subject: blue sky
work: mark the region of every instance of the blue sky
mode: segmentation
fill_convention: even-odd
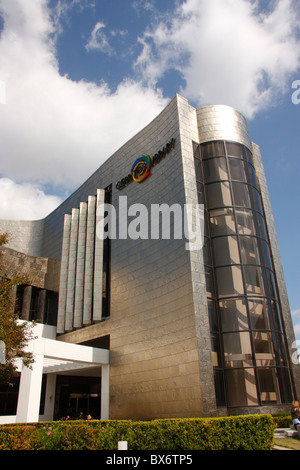
[[[238,109],[247,119],[251,139],[261,147],[297,338],[300,339],[299,212],[299,195],[300,139],[299,130],[300,104],[292,103],[293,83],[300,78],[300,6],[298,0],[64,0],[0,0],[0,218],[35,219],[44,217],[106,160],[117,149],[157,115],[177,92],[185,96],[194,107],[210,104],[228,104]]]

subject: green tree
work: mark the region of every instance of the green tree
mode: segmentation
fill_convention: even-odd
[[[15,313],[13,291],[15,286],[22,285],[31,283],[28,277],[19,273],[13,273],[9,272],[5,262],[5,248],[2,247],[8,243],[9,239],[8,234],[0,234],[0,245],[1,249],[0,256],[0,340],[2,348],[2,358],[5,352],[5,362],[1,360],[0,369],[0,383],[5,384],[9,384],[13,376],[16,376],[16,366],[14,363],[14,358],[21,358],[23,362],[27,367],[31,367],[33,360],[32,354],[25,349],[29,341],[32,337],[32,324],[25,322],[19,322],[19,316]]]

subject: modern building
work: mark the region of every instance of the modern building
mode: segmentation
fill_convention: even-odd
[[[112,419],[212,416],[236,414],[289,411],[290,402],[300,394],[300,367],[292,362],[294,333],[268,190],[259,147],[250,141],[245,119],[239,112],[228,106],[207,106],[196,109],[177,94],[166,108],[148,125],[118,150],[76,191],[45,219],[37,221],[0,221],[0,231],[13,234],[9,248],[28,256],[46,259],[49,264],[60,263],[57,308],[57,317],[43,315],[43,322],[56,326],[56,339],[52,345],[52,350],[64,343],[93,349],[95,355],[108,351],[110,357],[99,356],[92,373],[82,365],[77,370],[74,363],[68,372],[53,368],[51,377],[56,416],[63,414],[67,407],[91,409],[89,401],[107,395],[104,415]],[[203,205],[204,238],[201,247],[190,244],[191,238],[178,226],[178,207],[183,209]],[[26,311],[20,317],[30,321],[36,314]],[[198,221],[196,211],[190,220],[194,228]],[[28,287],[25,298],[25,306],[32,291]],[[102,389],[101,393],[99,365],[102,370]],[[44,365],[43,374],[50,373]]]

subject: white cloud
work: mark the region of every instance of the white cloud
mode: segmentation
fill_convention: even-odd
[[[51,195],[47,195],[37,186],[32,185],[28,183],[18,184],[7,178],[0,178],[0,208],[1,218],[8,219],[37,220],[43,218],[58,206],[62,201],[59,197]]]
[[[291,74],[296,72],[300,64],[300,47],[297,35],[300,22],[299,10],[294,0],[282,0],[270,3],[269,8],[273,6],[272,10],[258,13],[259,2],[247,0],[186,0],[177,10],[175,15],[170,18],[168,22],[164,20],[153,28],[148,30],[140,40],[144,49],[135,64],[146,82],[154,84],[171,68],[180,72],[185,83],[181,93],[200,104],[227,104],[237,108],[248,117],[253,117],[257,112],[273,103],[278,93],[282,93],[290,84]]]
[[[56,31],[48,9],[48,0],[0,0],[0,14],[4,19],[4,26],[0,36],[0,79],[5,85],[6,95],[4,104],[0,106],[0,126],[1,160],[0,175],[19,183],[30,182],[42,186],[46,184],[54,188],[61,187],[65,190],[72,190],[80,184],[108,158],[117,149],[157,115],[166,104],[166,100],[158,93],[133,81],[123,80],[113,94],[105,83],[97,84],[83,81],[77,82],[59,74],[59,69],[56,57]],[[0,211],[0,219],[5,215]]]
[[[105,34],[103,30],[106,26],[105,24],[101,22],[97,22],[92,31],[91,36],[88,42],[85,47],[88,51],[93,50],[98,50],[106,54],[110,55],[114,55],[115,51],[113,47],[111,47]]]

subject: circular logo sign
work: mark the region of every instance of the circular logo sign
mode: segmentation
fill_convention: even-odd
[[[133,181],[140,183],[143,181],[149,176],[151,167],[151,161],[150,156],[146,155],[143,155],[143,156],[137,159],[134,163],[131,169],[131,173]]]

